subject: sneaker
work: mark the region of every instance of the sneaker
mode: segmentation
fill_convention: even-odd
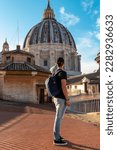
[[[55,141],[57,140],[54,140],[54,145],[65,145],[69,144],[65,141],[62,141],[60,138],[59,140]]]
[[[62,141],[66,140],[64,138],[60,136],[60,140],[64,140]]]

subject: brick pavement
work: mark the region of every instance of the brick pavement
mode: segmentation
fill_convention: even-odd
[[[7,112],[0,112],[0,121],[2,118],[1,116],[7,116],[6,118],[0,126],[0,150],[99,150],[100,140],[100,131],[99,127],[95,126],[94,125],[90,123],[82,122],[81,120],[73,119],[66,117],[64,117],[64,119],[62,123],[62,128],[61,133],[64,138],[68,140],[69,143],[68,146],[54,146],[53,143],[53,134],[52,134],[54,118],[54,112],[43,110],[38,108],[38,111],[36,108],[36,113],[34,113],[35,108],[33,108],[33,113],[28,112],[28,113]],[[29,108],[28,111],[30,110]]]

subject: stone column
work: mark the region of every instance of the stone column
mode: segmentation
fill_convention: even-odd
[[[40,61],[40,57],[41,59],[40,55],[40,51],[39,49],[38,56],[38,65],[41,66]]]
[[[71,71],[75,71],[75,63],[74,52],[72,52],[71,55]]]
[[[80,73],[81,71],[81,55],[79,55],[77,56],[78,62],[78,68],[77,68]]]
[[[75,71],[78,71],[78,57],[76,53],[75,58]]]
[[[54,51],[50,51],[50,68],[55,65],[55,52]]]
[[[69,52],[67,56],[67,61],[68,71],[70,71],[70,68],[71,61],[70,57],[71,59]]]

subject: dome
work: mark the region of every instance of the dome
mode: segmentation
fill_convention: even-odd
[[[1,51],[6,52],[4,51],[9,51],[9,45],[6,38],[5,41],[3,44],[3,50]]]
[[[43,20],[39,23],[33,27],[31,28],[26,37],[24,41],[24,43],[23,48],[25,49],[32,45],[38,44],[41,43],[50,43],[54,44],[58,43],[70,46],[75,49],[76,49],[75,41],[74,40],[71,34],[68,30],[68,29],[58,22],[57,21],[55,18],[54,12],[51,8],[50,5],[50,1],[48,1],[48,3],[47,7],[44,12],[43,16]]]
[[[3,48],[5,46],[9,46],[8,41],[7,43],[7,39],[6,38],[4,43],[3,44]]]

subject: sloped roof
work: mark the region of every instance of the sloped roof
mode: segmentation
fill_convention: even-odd
[[[97,72],[86,74],[76,76],[70,77],[68,78],[68,82],[66,83],[70,84],[77,83],[77,82],[81,83],[83,78],[85,77],[90,80],[91,83],[99,83],[100,79],[100,73],[98,70]]]
[[[6,51],[2,54],[10,54],[8,53],[15,54],[20,54],[29,55],[33,57],[34,57],[34,55],[30,53],[23,50],[16,50],[18,49],[10,51]]]
[[[1,70],[12,71],[38,71],[50,73],[49,70],[46,69],[42,67],[36,65],[32,65],[28,63],[12,63],[8,64],[4,66],[3,66]]]

